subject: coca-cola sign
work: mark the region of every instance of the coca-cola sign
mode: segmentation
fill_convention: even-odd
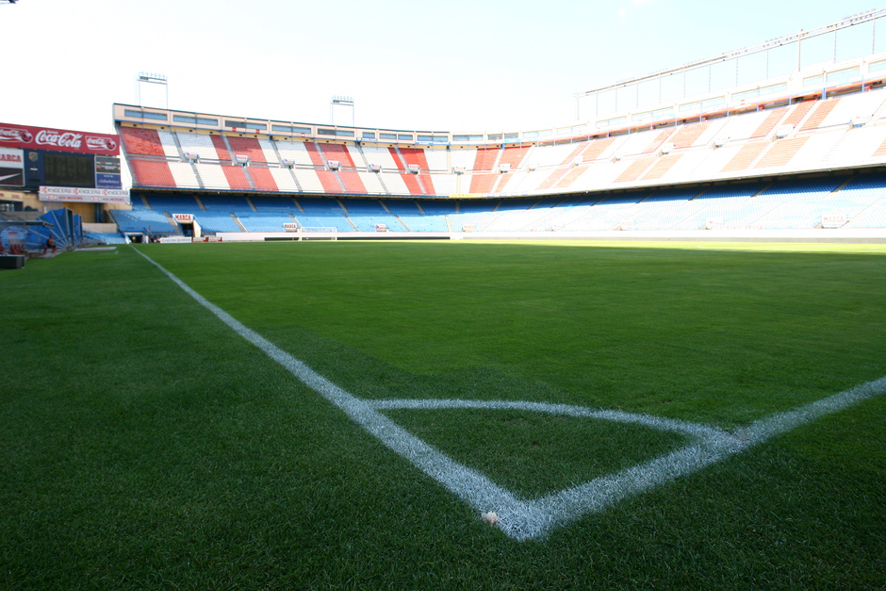
[[[117,142],[109,137],[87,137],[86,145],[89,149],[95,151],[101,150],[114,151],[117,147]]]
[[[14,128],[0,128],[0,142],[10,142],[29,143],[33,140],[33,136],[26,130]]]
[[[0,144],[10,147],[106,155],[115,156],[119,154],[119,139],[117,135],[102,134],[7,124],[0,123]]]
[[[82,143],[82,134],[67,132],[63,133],[55,130],[41,130],[36,137],[36,144],[43,146],[49,146],[71,148],[80,148]]]

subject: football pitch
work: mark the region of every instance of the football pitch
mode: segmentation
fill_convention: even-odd
[[[0,445],[0,587],[12,589],[622,589],[883,589],[886,579],[886,245],[531,242],[338,242],[129,246],[29,261],[25,270],[0,273],[4,313]]]

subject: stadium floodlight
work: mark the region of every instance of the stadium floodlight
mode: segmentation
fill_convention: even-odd
[[[163,74],[159,74],[143,72],[139,72],[136,79],[137,85],[137,101],[139,106],[142,106],[141,97],[141,84],[144,83],[162,85],[165,89],[165,107],[168,111],[168,81],[167,76]]]
[[[355,126],[355,102],[353,98],[348,96],[332,96],[330,103],[330,124],[335,126],[334,114],[336,106],[350,107],[352,116],[351,127]]]

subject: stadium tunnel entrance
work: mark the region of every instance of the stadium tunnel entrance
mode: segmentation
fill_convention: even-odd
[[[199,223],[195,218],[193,214],[173,213],[172,216],[182,229],[184,236],[198,238],[202,236],[202,229]]]

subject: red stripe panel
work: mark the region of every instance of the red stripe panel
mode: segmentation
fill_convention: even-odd
[[[323,144],[319,146],[328,160],[338,160],[343,167],[355,168],[355,165],[351,156],[345,145],[336,144]]]
[[[223,172],[232,190],[250,190],[250,187],[247,181],[243,170],[240,166],[222,165]]]
[[[170,187],[175,188],[176,184],[168,164],[165,162],[134,160],[130,160],[133,170],[136,186],[151,187]]]
[[[473,170],[478,171],[491,171],[498,157],[500,151],[499,147],[494,149],[478,149],[476,155]]]
[[[531,147],[513,146],[509,147],[506,147],[499,162],[502,164],[506,163],[511,165],[511,170],[514,171],[520,164],[525,156],[529,151]]]
[[[313,164],[319,167],[325,168],[325,164],[321,155],[318,150],[316,146],[313,142],[305,142],[305,146]]]
[[[411,195],[421,195],[423,194],[417,180],[416,175],[409,173],[402,173],[401,175],[405,184]]]
[[[313,165],[318,168],[316,172],[325,192],[330,193],[342,193],[342,188],[332,171],[325,170],[325,164],[321,155],[316,145],[312,142],[305,142],[305,147],[311,159]]]
[[[472,177],[470,189],[469,193],[491,193],[499,174],[495,173],[489,173],[485,174],[474,174]]]
[[[130,154],[151,155],[164,156],[165,154],[157,131],[150,129],[140,129],[134,128],[120,127],[120,135],[126,147],[127,152]]]
[[[421,148],[400,148],[400,152],[405,160],[407,165],[413,164],[418,166],[422,172],[418,175],[424,187],[428,194],[436,194],[431,177],[428,173],[429,167],[424,150]]]
[[[229,161],[233,160],[226,146],[222,137],[218,135],[211,135],[210,137],[214,147],[218,155],[218,160]]]
[[[398,167],[401,172],[401,176],[405,184],[411,195],[421,195],[423,194],[417,180],[413,174],[406,172],[406,168],[396,148],[390,147],[389,151]]]
[[[228,136],[228,140],[235,155],[247,155],[251,162],[267,163],[267,161],[258,139],[246,137]]]
[[[279,190],[273,177],[269,169],[262,167],[254,167],[250,166],[248,170],[249,174],[252,179],[256,189],[258,190],[275,191]]]
[[[340,170],[339,175],[345,187],[345,191],[349,193],[366,194],[367,191],[358,173],[354,171],[348,171]]]
[[[332,171],[324,170],[317,170],[316,172],[325,192],[330,193],[341,193],[342,189],[338,181],[335,177],[335,175]]]

